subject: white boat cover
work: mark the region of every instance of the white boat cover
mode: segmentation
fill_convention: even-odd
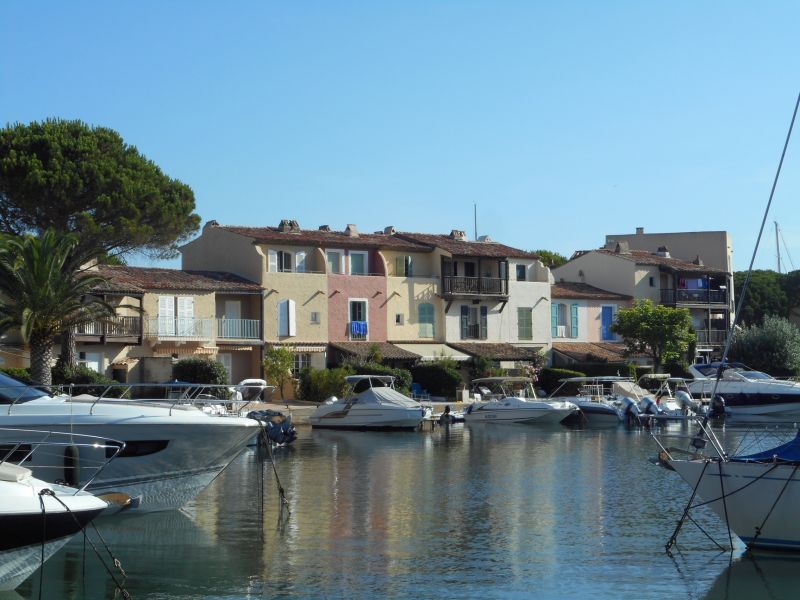
[[[392,388],[388,387],[374,387],[361,392],[357,397],[357,404],[379,404],[384,405],[389,404],[407,408],[419,408],[420,404],[416,401],[409,398]]]

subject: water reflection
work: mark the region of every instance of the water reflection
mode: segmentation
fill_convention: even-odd
[[[480,597],[485,598],[590,596],[602,598],[682,597],[736,597],[722,594],[745,587],[744,583],[719,587],[740,577],[754,586],[772,580],[771,567],[760,570],[719,562],[717,549],[697,528],[685,527],[679,545],[692,551],[679,563],[664,554],[664,545],[691,492],[677,476],[646,462],[657,448],[645,432],[621,429],[577,430],[479,424],[458,424],[423,432],[384,433],[301,430],[295,447],[275,450],[273,467],[266,452],[248,450],[184,511],[101,520],[99,528],[128,573],[127,587],[135,598],[343,598],[380,596],[430,598]],[[112,598],[114,584],[92,556],[83,559],[83,543],[76,539],[46,565],[45,598]],[[724,527],[711,511],[698,510],[694,519],[719,540],[726,537]],[[24,599],[38,597],[38,576],[17,590]],[[274,472],[287,492],[290,513],[281,510]],[[684,424],[672,427],[676,436],[687,434]]]
[[[756,598],[763,600],[794,600],[798,594],[798,573],[800,573],[800,557],[783,554],[757,553],[748,553],[731,562],[729,566],[720,573],[705,596],[705,600],[749,600]]]

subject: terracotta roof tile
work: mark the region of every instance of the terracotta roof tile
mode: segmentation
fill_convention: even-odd
[[[660,256],[651,252],[635,250],[631,250],[626,253],[620,253],[604,248],[599,248],[596,252],[617,257],[626,260],[632,261],[640,265],[647,265],[663,267],[676,272],[689,272],[701,274],[724,274],[725,272],[708,266],[700,265],[691,262],[669,257]]]
[[[415,360],[419,359],[419,355],[402,349],[394,345],[387,342],[354,341],[350,342],[331,342],[331,347],[346,353],[361,357],[365,357],[369,355],[376,346],[378,351],[385,359],[408,360]]]
[[[472,356],[480,356],[492,360],[533,360],[540,355],[540,350],[536,348],[516,346],[508,343],[468,342],[460,342],[458,343],[447,343],[448,346]]]
[[[441,248],[455,256],[487,257],[494,258],[512,258],[539,259],[536,254],[508,246],[497,242],[475,241],[465,241],[452,238],[448,235],[405,232],[399,232],[394,234],[417,243]]]
[[[551,285],[551,298],[576,299],[611,300],[628,301],[633,297],[623,294],[619,294],[598,288],[588,284],[576,282],[559,282]]]
[[[625,361],[625,345],[618,343],[599,343],[577,342],[553,342],[552,347],[554,351],[566,356],[576,361],[597,361],[618,362]]]
[[[127,291],[141,293],[152,290],[174,290],[252,293],[257,293],[261,291],[261,285],[230,273],[209,271],[186,271],[174,269],[124,266],[99,265],[97,271],[99,275],[108,279],[108,283],[99,288],[106,291],[123,292]]]

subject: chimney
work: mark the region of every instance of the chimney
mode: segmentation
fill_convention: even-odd
[[[449,237],[455,240],[463,241],[467,241],[466,233],[464,231],[460,230],[453,229],[450,234]]]
[[[694,262],[692,263],[698,266],[704,266],[703,260],[701,259],[699,255],[697,255],[695,259],[691,262]]]
[[[396,228],[393,226],[388,226],[384,228],[383,233],[387,235],[394,235],[396,232]]]
[[[278,229],[281,232],[286,232],[291,231],[291,220],[287,219],[282,219],[279,224]]]
[[[483,235],[478,238],[478,241],[488,243],[494,242],[493,241],[489,235]]]
[[[290,220],[290,223],[289,221],[291,231],[294,231],[299,232],[300,228],[299,224],[297,220]]]
[[[359,235],[357,228],[355,224],[348,224],[345,230],[345,234],[349,237],[358,237]]]
[[[629,246],[627,242],[618,242],[615,247],[615,253],[623,255],[629,255],[630,251]]]
[[[211,220],[207,222],[206,223],[203,228],[203,231],[207,230],[206,229],[219,227],[219,223],[215,220]]]
[[[661,257],[670,258],[671,258],[670,252],[666,246],[660,246],[657,250],[656,255]]]
[[[331,229],[329,225],[320,225],[318,229],[323,232],[330,232],[331,230]]]
[[[644,233],[644,227],[637,227],[636,230],[636,235],[643,235]]]

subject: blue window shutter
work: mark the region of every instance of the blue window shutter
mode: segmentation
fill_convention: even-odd
[[[469,305],[461,305],[461,339],[468,339],[469,327]]]
[[[613,308],[610,306],[602,306],[601,331],[601,336],[603,340],[613,340],[614,336],[610,328],[613,322]]]
[[[571,304],[571,337],[576,338],[578,337],[578,304]]]
[[[480,306],[480,339],[486,339],[488,335],[488,329],[487,325],[488,317],[488,306]]]
[[[551,306],[551,333],[552,337],[557,337],[558,315],[558,304],[553,303]]]

